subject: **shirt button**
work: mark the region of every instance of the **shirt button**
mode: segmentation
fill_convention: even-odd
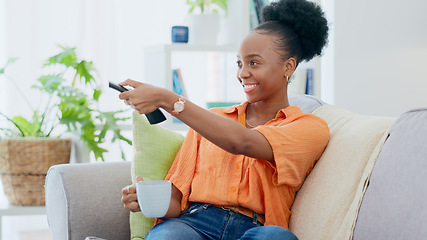
[[[232,187],[231,189],[234,193],[236,191],[236,187]]]
[[[236,169],[240,169],[240,165],[238,164],[236,164]]]

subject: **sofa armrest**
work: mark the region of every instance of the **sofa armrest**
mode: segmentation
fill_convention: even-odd
[[[370,178],[369,185],[363,197],[354,231],[354,240],[360,240],[373,239],[377,240],[394,239],[426,239],[427,233],[427,229],[425,225],[427,221],[427,187],[426,189],[427,176],[426,172],[427,166],[427,108],[420,108],[411,110],[399,116],[390,129],[388,138],[383,147],[377,159]]]
[[[121,200],[121,189],[127,185],[131,184],[130,162],[113,162],[105,163],[64,164],[52,166],[49,170],[46,179],[46,207],[49,226],[54,240],[58,239],[65,240],[79,240],[84,239],[88,236],[96,236],[108,239],[130,239],[129,220],[129,211],[123,208]]]

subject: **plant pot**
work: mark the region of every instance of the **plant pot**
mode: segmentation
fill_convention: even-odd
[[[0,172],[5,194],[11,205],[26,206],[41,206],[45,205],[45,192],[44,185],[47,172],[50,167],[54,165],[68,163],[70,158],[71,146],[72,141],[68,139],[40,138],[14,138],[10,139],[3,139],[0,143]]]
[[[218,32],[219,28],[219,14],[188,14],[189,38],[189,44],[202,45],[216,45]]]

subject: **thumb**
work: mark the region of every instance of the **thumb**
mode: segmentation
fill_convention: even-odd
[[[123,82],[119,83],[120,86],[132,86],[130,87],[135,88],[141,85],[143,83],[130,79],[128,79]]]
[[[143,177],[141,176],[137,176],[136,178],[136,182],[140,182],[143,181]]]

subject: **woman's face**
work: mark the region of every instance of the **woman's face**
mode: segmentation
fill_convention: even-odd
[[[287,79],[285,75],[285,69],[286,61],[283,61],[281,57],[275,49],[274,41],[275,37],[270,35],[260,34],[256,32],[252,32],[242,41],[237,58],[237,65],[238,69],[237,73],[237,77],[242,86],[248,101],[252,103],[261,101],[282,100],[283,98],[287,98]]]

